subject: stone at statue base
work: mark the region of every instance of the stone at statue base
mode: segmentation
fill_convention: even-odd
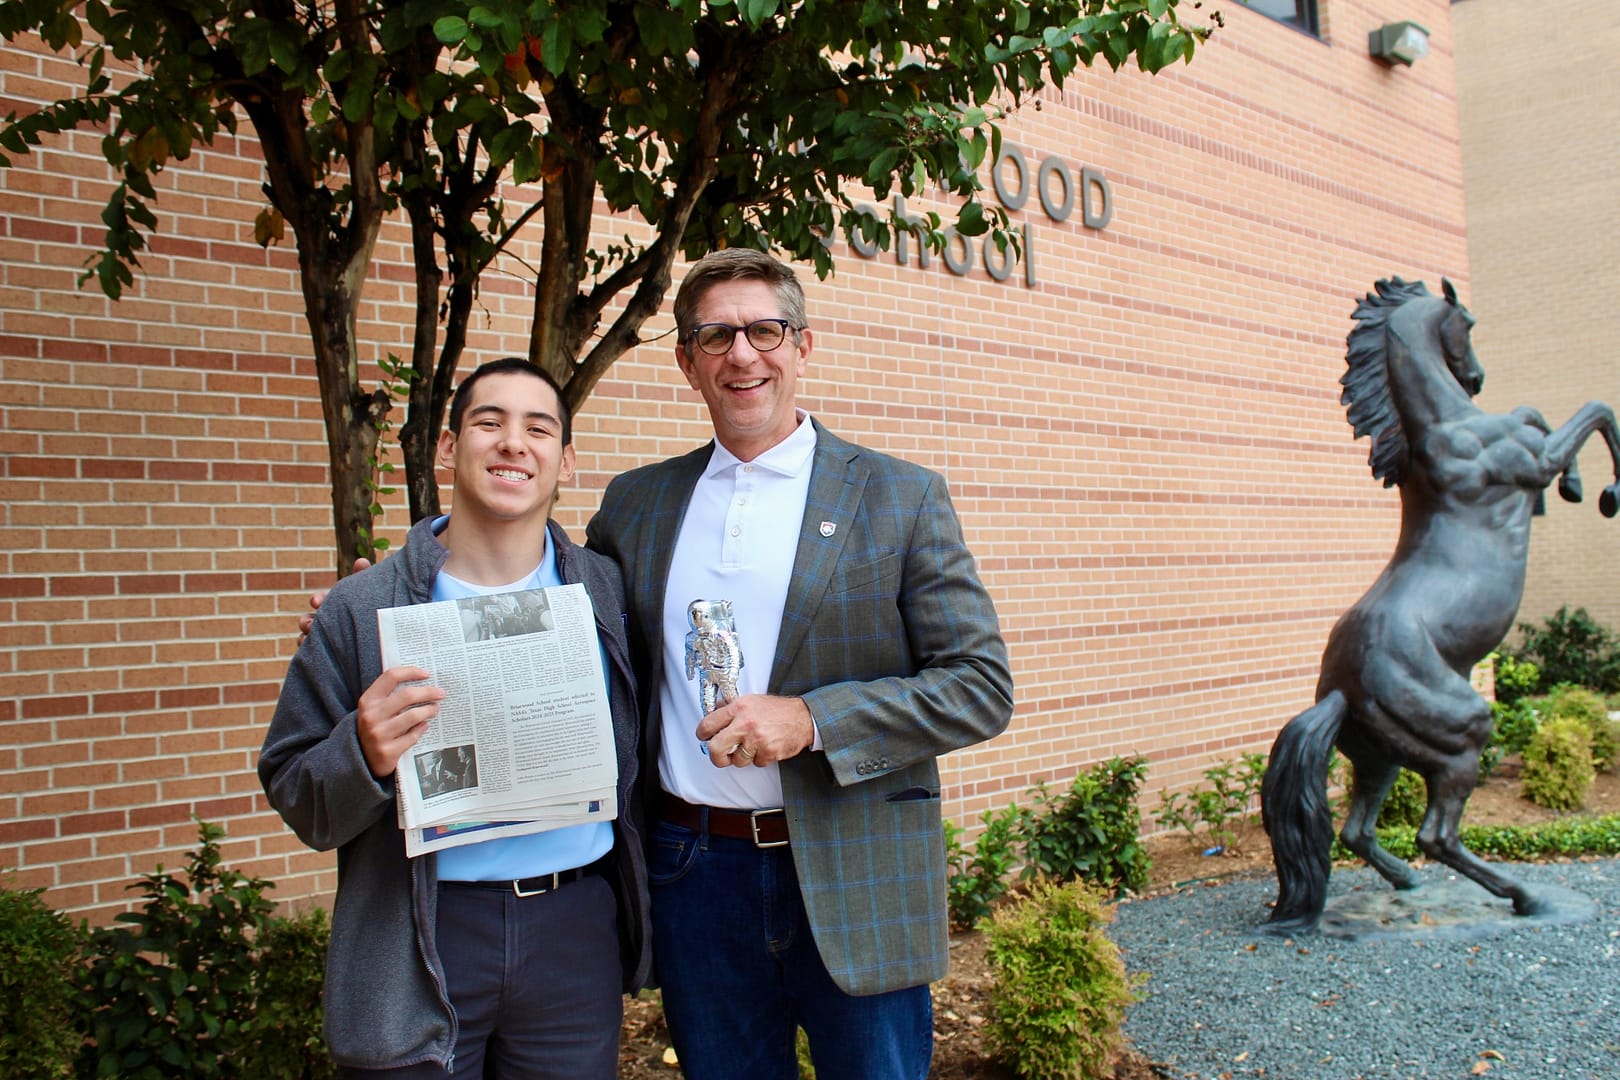
[[[1360,887],[1328,900],[1317,929],[1321,935],[1344,940],[1475,940],[1530,927],[1574,924],[1587,921],[1596,916],[1596,904],[1584,895],[1557,885],[1541,884],[1532,891],[1544,910],[1534,915],[1514,915],[1511,901],[1496,897],[1473,882],[1455,877],[1449,877],[1408,890],[1392,890],[1381,882]]]

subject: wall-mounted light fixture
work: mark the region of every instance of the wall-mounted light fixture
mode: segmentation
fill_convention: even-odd
[[[1369,33],[1369,51],[1371,56],[1390,64],[1410,65],[1427,55],[1429,50],[1429,31],[1419,24],[1409,21],[1401,21],[1383,25]]]

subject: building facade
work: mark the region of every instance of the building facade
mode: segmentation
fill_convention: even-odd
[[[1374,482],[1337,399],[1350,311],[1383,276],[1470,284],[1449,4],[1442,0],[1324,0],[1304,5],[1221,5],[1225,25],[1191,64],[1159,74],[1083,72],[1013,114],[995,179],[1032,262],[1005,268],[976,245],[928,262],[837,246],[837,274],[821,283],[805,270],[817,347],[801,391],[809,408],[836,433],[932,467],[945,475],[1010,644],[1018,706],[1008,733],[944,761],[946,810],[962,824],[1116,754],[1148,757],[1147,828],[1161,790],[1192,785],[1210,765],[1268,746],[1280,725],[1310,702],[1326,631],[1387,561],[1398,527],[1397,495]],[[292,253],[252,242],[260,169],[250,140],[227,141],[164,173],[159,229],[134,285],[117,304],[74,282],[100,236],[98,212],[111,187],[91,133],[74,133],[0,172],[0,308],[5,666],[0,672],[0,864],[54,905],[104,919],[124,905],[134,875],[179,863],[202,817],[227,827],[226,860],[277,882],[280,900],[320,898],[335,886],[334,858],[305,850],[264,803],[253,766],[309,591],[330,582],[334,561],[324,439]],[[578,539],[610,475],[706,441],[704,409],[674,367],[667,311],[597,388],[575,425],[582,470],[557,515]],[[392,227],[380,246],[360,338],[373,356],[405,352],[409,333],[406,234]],[[515,260],[487,274],[466,364],[525,350],[529,292]],[[78,72],[40,51],[6,48],[0,89],[9,110],[68,93]],[[1429,28],[1430,54],[1409,68],[1370,58],[1368,31],[1404,18]],[[400,500],[388,500],[382,531],[398,543],[409,523]]]
[[[1538,408],[1557,427],[1589,399],[1620,407],[1620,363],[1612,343],[1620,322],[1620,179],[1620,74],[1611,60],[1620,40],[1612,9],[1600,0],[1557,0],[1537,7],[1532,30],[1523,7],[1506,0],[1459,0],[1453,7],[1474,314],[1480,318],[1473,340],[1488,377],[1480,404],[1499,413],[1525,403]],[[1545,516],[1534,519],[1521,621],[1539,624],[1562,607],[1583,608],[1608,627],[1620,629],[1620,522],[1603,519],[1596,509],[1597,493],[1614,478],[1615,468],[1601,439],[1593,438],[1578,459],[1588,498],[1573,506],[1548,493]]]

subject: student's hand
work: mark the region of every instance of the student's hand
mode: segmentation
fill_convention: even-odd
[[[709,743],[709,759],[715,767],[766,765],[794,757],[812,745],[815,737],[814,720],[802,698],[755,695],[742,695],[735,702],[726,702],[707,715],[697,728],[697,737]]]
[[[423,681],[431,677],[430,672],[415,666],[399,666],[385,670],[360,697],[357,713],[358,738],[368,766],[374,777],[381,780],[393,774],[402,755],[421,738],[431,720],[437,716],[444,691]]]
[[[298,621],[299,631],[298,645],[301,645],[310,632],[314,619],[314,612],[318,610],[325,598],[328,590],[322,590],[311,594],[309,601],[311,613],[300,616]],[[358,573],[371,567],[372,563],[364,558],[357,558],[353,565],[353,573]]]

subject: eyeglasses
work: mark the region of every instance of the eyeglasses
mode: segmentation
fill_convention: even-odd
[[[740,327],[722,323],[705,323],[694,327],[687,338],[702,351],[710,355],[725,355],[731,348],[738,332],[742,332],[752,348],[760,352],[770,352],[782,344],[789,330],[799,331],[805,327],[794,327],[785,319],[761,319]]]

